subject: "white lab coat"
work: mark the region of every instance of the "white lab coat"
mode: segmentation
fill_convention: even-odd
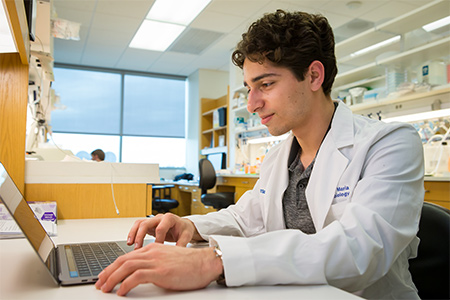
[[[203,216],[189,216],[203,238],[219,245],[222,251],[227,286],[291,284],[328,284],[357,294],[365,298],[380,299],[418,298],[408,270],[408,259],[416,256],[418,244],[417,229],[424,195],[423,180],[424,172],[422,146],[419,136],[412,126],[404,124],[389,124],[354,115],[346,105],[340,102],[336,110],[331,127],[319,150],[306,191],[306,197],[317,234],[307,235],[298,230],[286,230],[281,200],[288,183],[288,168],[287,163],[293,136],[271,149],[262,164],[260,178],[252,190],[245,193],[236,204],[226,209]]]

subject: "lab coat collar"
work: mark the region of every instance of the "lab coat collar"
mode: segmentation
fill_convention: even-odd
[[[325,219],[331,206],[338,183],[349,162],[349,160],[341,153],[340,149],[353,145],[354,141],[353,132],[353,119],[351,109],[340,101],[333,118],[331,128],[324,140],[318,152],[313,170],[306,191],[306,197],[313,221],[317,231],[321,230],[324,226]]]
[[[329,135],[331,135],[337,149],[339,149],[348,146],[353,145],[354,141],[353,128],[353,114],[350,108],[341,101],[337,101],[339,106],[337,107],[333,118]]]

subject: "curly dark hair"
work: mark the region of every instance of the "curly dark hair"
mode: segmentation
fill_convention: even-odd
[[[246,57],[249,61],[262,63],[267,59],[279,66],[285,67],[291,70],[298,80],[304,80],[306,72],[309,66],[313,61],[318,60],[324,65],[325,71],[325,77],[322,85],[323,91],[327,96],[331,93],[331,89],[337,72],[334,35],[330,25],[324,16],[317,14],[310,14],[303,12],[286,12],[282,10],[278,10],[274,13],[266,14],[250,26],[247,32],[242,35],[242,39],[238,44],[232,55],[232,60],[234,64],[242,69]]]

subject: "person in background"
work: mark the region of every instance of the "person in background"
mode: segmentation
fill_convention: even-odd
[[[248,112],[257,113],[272,135],[279,135],[290,132],[289,137],[270,150],[262,164],[259,179],[252,190],[245,193],[234,206],[205,215],[181,218],[171,213],[137,221],[129,231],[128,244],[135,244],[135,251],[120,257],[100,274],[95,287],[109,293],[122,281],[116,294],[125,295],[138,284],[151,283],[167,289],[186,290],[204,288],[216,279],[228,286],[293,284],[304,285],[328,284],[369,299],[419,299],[408,268],[408,260],[416,256],[418,245],[417,233],[424,192],[423,182],[424,166],[421,140],[415,129],[408,124],[383,122],[356,115],[342,101],[333,101],[329,94],[337,72],[333,31],[325,17],[301,12],[290,13],[279,10],[254,22],[243,36],[232,56],[233,62],[244,71],[244,84],[248,90]],[[183,246],[200,241],[209,241],[211,247],[200,249]],[[156,243],[141,247],[146,233],[155,236]],[[164,241],[175,242],[178,247],[163,244]]]
[[[97,149],[91,152],[91,160],[99,162],[104,161],[105,157],[105,155],[104,151],[100,149]]]

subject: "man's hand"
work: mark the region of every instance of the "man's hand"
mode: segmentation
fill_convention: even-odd
[[[111,292],[118,283],[122,282],[117,292],[118,295],[123,296],[127,294],[131,289],[142,283],[151,283],[163,288],[175,290],[191,290],[203,288],[218,278],[223,271],[223,267],[221,259],[216,256],[212,248],[200,248],[202,249],[178,247],[156,243],[152,243],[144,247],[126,254],[120,257],[113,263],[101,272],[95,286],[105,292]]]
[[[190,241],[201,241],[202,239],[198,233],[194,225],[190,220],[181,218],[171,213],[160,214],[152,218],[144,219],[136,221],[132,227],[128,235],[127,244],[130,245],[135,244],[135,249],[141,248],[146,234],[150,234],[156,238],[155,242],[162,243],[165,241],[172,242],[176,242],[176,245],[185,247]]]

